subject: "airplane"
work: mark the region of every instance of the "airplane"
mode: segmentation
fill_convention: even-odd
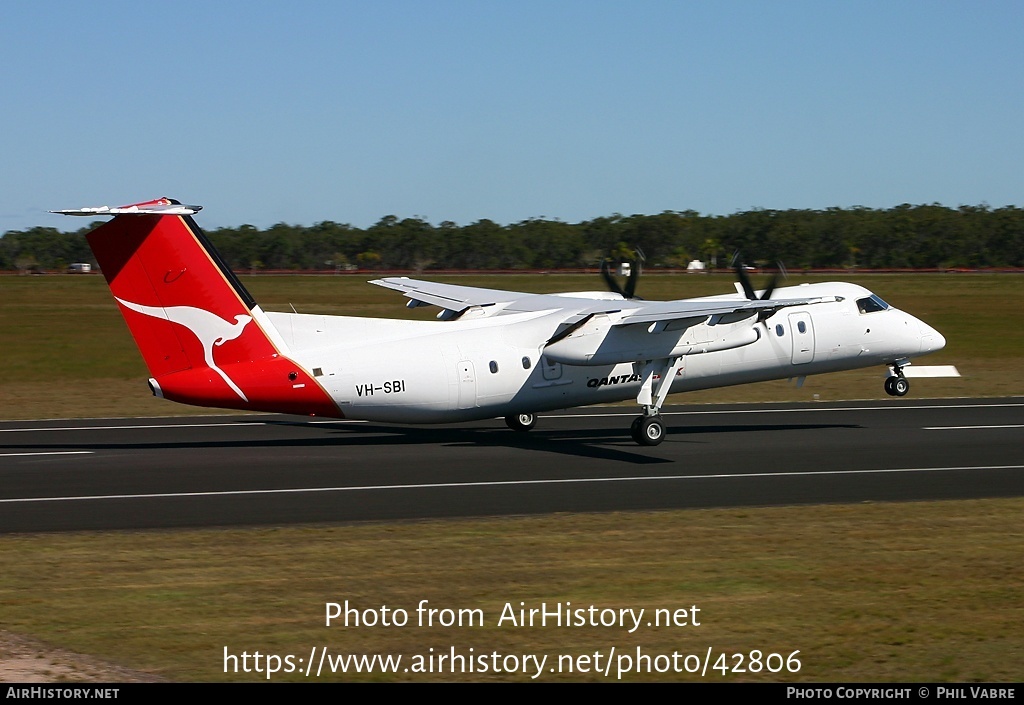
[[[201,406],[395,423],[454,423],[501,417],[513,431],[533,429],[539,412],[634,399],[641,408],[629,431],[636,444],[653,447],[663,441],[666,429],[659,413],[669,393],[788,378],[882,365],[889,367],[884,389],[891,396],[906,396],[910,386],[902,370],[912,358],[944,348],[945,338],[927,323],[893,307],[865,288],[852,283],[817,283],[778,288],[776,279],[757,292],[738,263],[736,293],[671,301],[644,301],[634,295],[641,267],[635,265],[623,289],[603,266],[602,274],[611,291],[532,294],[390,277],[369,282],[404,294],[408,307],[437,306],[439,321],[403,320],[263,311],[222,258],[192,217],[202,208],[163,198],[131,205],[51,211],[67,215],[114,217],[85,236],[150,371],[149,386],[156,397]]]

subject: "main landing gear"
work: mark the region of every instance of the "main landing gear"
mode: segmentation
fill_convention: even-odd
[[[637,397],[637,403],[643,407],[643,414],[634,420],[630,429],[630,435],[637,444],[645,446],[656,446],[665,439],[665,427],[660,414],[660,410],[665,401],[673,380],[679,371],[681,358],[675,358],[634,363],[634,371],[641,375],[641,387]]]
[[[901,365],[897,363],[890,366],[891,370],[891,375],[887,377],[884,383],[884,389],[887,394],[891,396],[903,397],[909,392],[910,386],[909,382],[904,376]]]
[[[518,432],[526,432],[530,430],[535,426],[537,419],[535,414],[531,413],[519,413],[521,414],[512,415],[504,417],[506,425],[511,429]]]

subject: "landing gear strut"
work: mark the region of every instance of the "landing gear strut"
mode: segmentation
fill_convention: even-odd
[[[638,370],[640,363],[635,364],[634,370],[640,372],[642,379],[641,387],[636,400],[644,409],[643,414],[634,420],[631,426],[630,435],[637,444],[647,446],[656,446],[665,439],[665,427],[660,415],[660,409],[664,403],[669,390],[679,368],[679,358],[669,358],[664,360],[646,361],[642,366],[642,371]]]
[[[518,432],[526,432],[532,429],[536,423],[536,415],[532,413],[521,413],[514,415],[506,416],[504,419],[507,426],[511,429]]]

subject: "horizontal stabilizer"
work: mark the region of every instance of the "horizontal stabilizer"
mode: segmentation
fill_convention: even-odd
[[[103,206],[49,211],[52,213],[76,216],[148,215],[192,215],[201,210],[203,206],[185,205],[171,199],[162,198],[146,202],[116,207]]]

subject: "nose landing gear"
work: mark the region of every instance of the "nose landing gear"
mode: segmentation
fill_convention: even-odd
[[[909,382],[904,376],[900,362],[890,364],[891,374],[886,379],[884,383],[884,389],[887,394],[891,396],[903,397],[909,392],[910,386]],[[904,359],[904,363],[909,364]]]
[[[905,396],[909,391],[910,385],[908,380],[902,375],[888,377],[885,381],[884,388],[887,394],[900,397]]]

